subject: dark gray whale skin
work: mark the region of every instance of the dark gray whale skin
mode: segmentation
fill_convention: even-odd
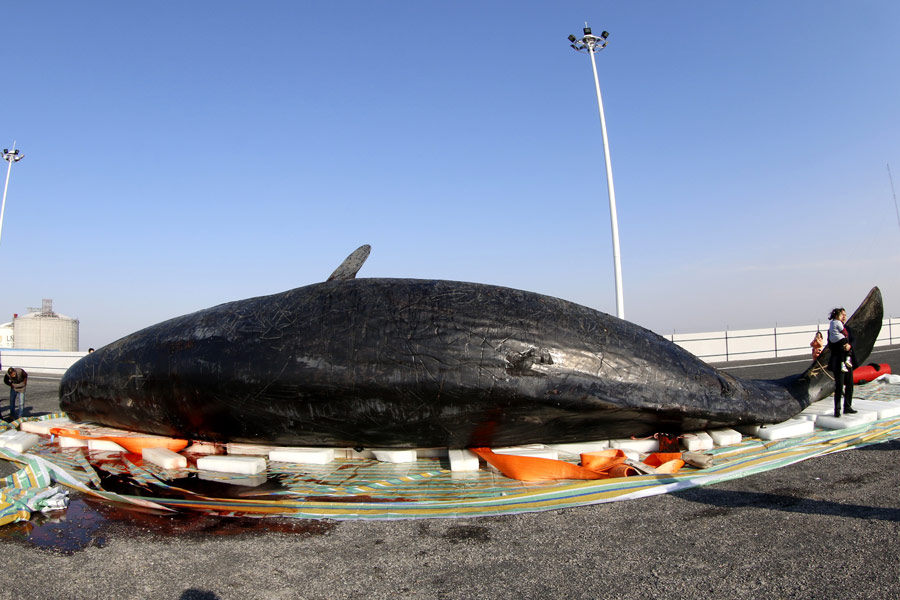
[[[741,380],[712,367],[676,345],[642,327],[583,306],[544,295],[489,285],[437,280],[385,279],[347,279],[315,284],[277,294],[227,303],[150,326],[85,356],[66,372],[60,384],[60,407],[73,419],[162,435],[198,440],[337,447],[470,447],[572,442],[784,421],[834,390],[828,375],[814,364],[803,374],[780,381]],[[848,324],[855,327],[859,363],[866,359],[880,330],[882,316],[881,293],[875,288]]]

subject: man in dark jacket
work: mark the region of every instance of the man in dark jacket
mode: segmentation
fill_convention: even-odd
[[[14,421],[22,416],[24,409],[25,393],[27,382],[27,372],[23,369],[10,367],[4,377],[4,383],[10,387],[10,414],[8,420],[10,422]]]
[[[847,316],[844,308],[836,308],[831,312],[828,339],[828,347],[831,351],[828,368],[833,374],[835,384],[834,403],[834,417],[841,417],[841,401],[843,395],[843,411],[845,415],[854,414],[858,412],[852,408],[853,386],[853,370],[858,366],[854,350],[854,338],[852,332],[846,325]]]

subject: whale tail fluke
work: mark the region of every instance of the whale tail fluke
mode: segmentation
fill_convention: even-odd
[[[873,349],[881,330],[884,312],[882,295],[878,287],[874,287],[846,323],[854,337],[854,353],[858,364],[865,363]],[[830,350],[826,347],[822,354],[801,374],[782,379],[776,382],[788,388],[790,392],[801,404],[803,408],[834,393],[834,377],[828,369]]]

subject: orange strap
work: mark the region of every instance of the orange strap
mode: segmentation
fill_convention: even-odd
[[[82,434],[79,430],[64,428],[52,428],[48,431],[53,435],[88,440],[100,440],[111,441],[118,444],[131,453],[140,454],[144,448],[165,448],[175,452],[182,450],[188,445],[188,441],[184,440],[159,436],[148,437],[134,436],[92,436]]]
[[[471,448],[469,449],[509,478],[525,481],[541,481],[565,479],[582,480],[589,480],[637,475],[639,471],[625,463],[626,457],[621,448],[581,454],[581,466],[558,460],[502,454],[497,454],[487,448]],[[685,464],[681,457],[681,453],[653,453],[643,463],[656,468],[657,473],[675,473]]]
[[[471,448],[470,450],[497,469],[507,477],[523,481],[539,481],[563,479],[599,479],[605,476],[592,470],[562,461],[550,459],[500,454],[496,454],[488,448]]]

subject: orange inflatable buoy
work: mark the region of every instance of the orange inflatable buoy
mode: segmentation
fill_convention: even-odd
[[[50,434],[65,437],[88,440],[102,440],[114,442],[133,454],[141,454],[144,448],[165,448],[174,452],[182,451],[188,444],[188,440],[184,440],[159,436],[99,436],[83,435],[79,430],[63,428],[50,428]]]
[[[622,449],[613,449],[581,454],[581,467],[561,460],[501,454],[497,454],[487,448],[470,448],[470,450],[498,470],[507,477],[523,481],[542,481],[568,479],[577,480],[588,480],[625,477],[639,474],[638,469],[626,463],[626,455]],[[643,463],[655,468],[656,473],[663,474],[675,473],[685,465],[680,452],[672,453],[656,453],[649,456]]]
[[[522,481],[542,481],[566,479],[599,479],[607,476],[564,461],[542,458],[497,454],[487,448],[470,448],[471,451],[496,468],[506,477]]]
[[[871,382],[873,380],[882,375],[891,374],[891,368],[889,364],[875,364],[871,364],[856,368],[853,372],[853,378],[854,384]]]

